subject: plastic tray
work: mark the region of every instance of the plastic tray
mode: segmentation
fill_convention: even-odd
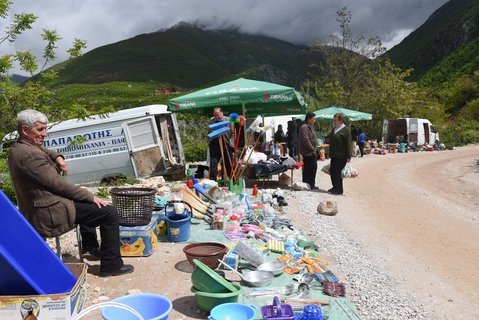
[[[252,246],[245,241],[241,240],[235,245],[234,250],[239,256],[250,263],[254,266],[256,267],[262,264],[267,260],[265,255],[257,249]]]
[[[276,295],[273,300],[273,305],[266,305],[261,307],[262,319],[265,320],[294,320],[295,318],[294,312],[290,304],[281,304],[278,297]]]
[[[22,295],[53,294],[70,292],[77,280],[75,276],[61,261],[20,212],[5,195],[1,190],[0,193],[0,203],[2,219],[0,226],[0,291],[2,295]]]

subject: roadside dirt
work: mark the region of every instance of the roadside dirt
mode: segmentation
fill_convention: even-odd
[[[390,270],[391,275],[403,284],[404,289],[414,293],[427,310],[432,319],[479,319],[479,158],[479,145],[459,148],[451,151],[399,154],[391,154],[383,156],[374,155],[352,160],[361,173],[360,178],[346,181],[346,196],[338,198],[337,202],[341,212],[338,216],[338,222],[373,253],[377,260],[383,262],[385,268]]]
[[[339,213],[334,219],[372,254],[376,263],[382,264],[399,283],[403,290],[413,293],[427,310],[432,319],[479,319],[479,151],[479,145],[457,148],[451,151],[380,155],[370,155],[352,160],[352,165],[360,171],[359,178],[345,180],[345,196],[335,196],[322,192],[318,194],[318,202],[331,198],[338,203]],[[87,306],[124,295],[132,289],[165,295],[173,301],[174,309],[169,319],[206,319],[207,315],[196,308],[191,288],[190,276],[192,269],[182,252],[183,244],[160,243],[158,249],[148,258],[125,258],[125,262],[135,265],[135,273],[121,277],[101,278],[97,276],[99,270],[96,262],[89,262]],[[284,210],[294,219],[295,208],[301,200],[302,191],[297,193]],[[330,188],[330,178],[319,170],[317,178],[319,189],[326,190]],[[307,233],[308,224],[303,221],[295,221]],[[83,319],[99,319],[98,313]],[[294,173],[295,182],[300,179],[301,173]],[[335,257],[327,257],[333,265]]]

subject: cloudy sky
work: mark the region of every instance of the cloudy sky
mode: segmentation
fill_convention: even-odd
[[[329,35],[339,30],[336,12],[345,5],[352,12],[351,29],[354,34],[363,33],[368,36],[375,35],[380,37],[385,47],[389,48],[398,43],[406,36],[425,22],[434,11],[444,4],[448,0],[15,0],[9,13],[32,13],[39,17],[33,29],[24,33],[14,44],[2,44],[1,51],[29,50],[40,58],[43,46],[40,35],[42,29],[55,30],[63,37],[58,46],[58,63],[68,57],[65,52],[76,38],[87,40],[88,46],[85,52],[106,44],[112,43],[144,33],[148,33],[172,26],[182,21],[191,22],[199,22],[212,28],[236,26],[246,33],[258,33],[298,44],[309,44],[316,40],[326,42]],[[0,33],[5,30],[6,21],[0,19]]]

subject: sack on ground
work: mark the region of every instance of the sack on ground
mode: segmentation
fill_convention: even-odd
[[[328,174],[329,176],[330,172],[330,163],[326,164],[326,165],[322,167],[321,171],[324,173]]]
[[[354,178],[358,176],[359,174],[359,172],[355,169],[348,163],[346,165],[341,172],[342,178]]]
[[[320,214],[333,216],[332,215],[337,215],[338,210],[336,202],[327,200],[327,201],[321,201],[317,208],[317,212]]]
[[[285,173],[282,173],[279,177],[278,179],[281,186],[287,186],[291,185],[291,180],[290,176]]]

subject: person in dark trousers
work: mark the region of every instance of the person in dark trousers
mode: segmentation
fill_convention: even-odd
[[[274,135],[274,139],[275,143],[282,143],[286,141],[285,132],[284,134],[283,128],[281,124],[279,124],[277,130]]]
[[[356,144],[357,146],[359,132],[354,125],[351,125],[351,140],[352,156],[355,157],[356,157],[357,153],[356,152]]]
[[[328,139],[330,146],[329,154],[331,159],[330,164],[330,175],[332,184],[332,188],[328,190],[329,193],[339,195],[343,194],[343,183],[341,173],[342,169],[345,167],[346,163],[350,162],[352,149],[351,146],[351,131],[344,123],[344,114],[342,113],[334,114],[333,127],[328,136]]]
[[[297,140],[298,134],[295,121],[290,120],[292,121],[288,121],[287,125],[287,132],[286,137],[289,154],[290,157],[296,160],[296,150]]]
[[[316,121],[316,115],[309,111],[306,115],[304,122],[301,126],[299,130],[297,149],[298,153],[302,156],[304,164],[302,171],[302,181],[309,184],[311,190],[315,190],[319,189],[315,184],[317,170],[316,139],[313,129],[314,122]]]
[[[100,276],[115,276],[134,272],[134,267],[123,263],[120,253],[119,220],[117,210],[113,207],[107,205],[105,201],[94,196],[90,191],[68,182],[62,177],[68,173],[68,167],[62,155],[43,147],[43,141],[47,134],[48,119],[44,114],[35,110],[30,109],[19,112],[17,116],[17,129],[20,136],[19,140],[12,146],[8,160],[19,210],[42,237],[55,237],[73,229],[75,224],[81,224],[82,243],[85,248],[98,249],[99,245],[96,236],[96,227],[100,226],[101,244],[99,249],[100,261]]]
[[[365,133],[360,129],[358,129],[358,144],[360,152],[360,156],[363,157],[364,155],[364,149],[365,143],[367,139],[367,137]]]
[[[234,128],[231,122],[228,126],[229,126],[229,132],[223,136],[222,140],[226,140],[226,145],[223,145],[223,152],[225,159],[222,159],[219,137],[212,138],[208,141],[209,145],[210,161],[210,180],[217,180],[218,172],[218,163],[224,160],[225,166],[227,168],[223,168],[223,162],[221,162],[222,170],[226,170],[227,179],[229,179],[229,175],[231,171],[231,162],[234,143],[232,132],[234,132]],[[213,116],[209,122],[211,124],[225,121],[229,121],[229,118],[225,117],[220,107],[213,110]],[[223,179],[225,175],[221,174],[221,179]],[[228,158],[228,152],[230,156]]]

